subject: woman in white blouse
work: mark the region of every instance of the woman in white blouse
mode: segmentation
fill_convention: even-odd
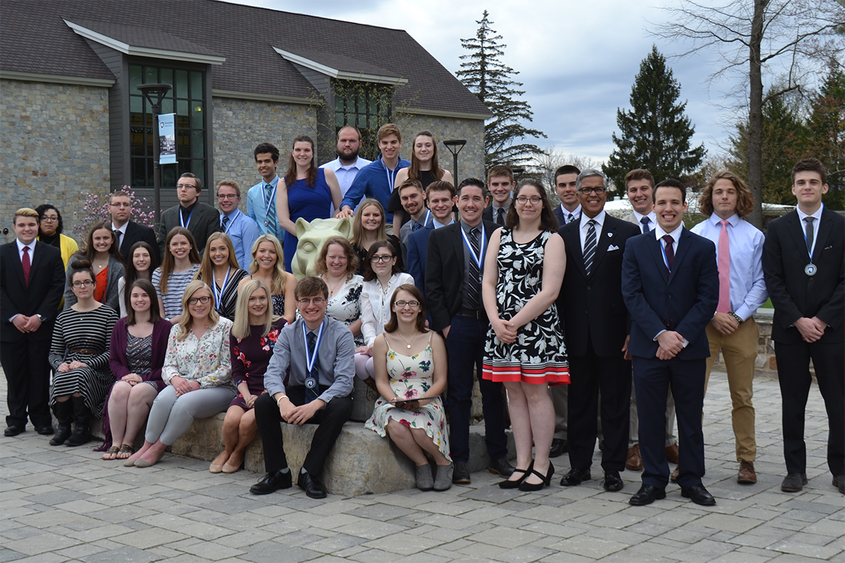
[[[355,361],[356,375],[374,388],[373,346],[376,337],[384,331],[384,326],[390,319],[391,312],[390,303],[394,291],[401,285],[414,283],[413,277],[401,271],[397,265],[397,256],[393,245],[386,241],[376,241],[370,247],[367,257],[361,301],[362,332],[365,344],[356,350]]]
[[[157,397],[150,411],[143,447],[125,462],[126,466],[147,467],[155,464],[162,456],[166,448],[188,430],[195,418],[206,418],[225,411],[236,393],[231,376],[229,338],[232,322],[216,313],[213,294],[207,283],[197,280],[189,283],[182,297],[182,314],[176,318],[168,340],[168,345],[161,376],[167,386]]]

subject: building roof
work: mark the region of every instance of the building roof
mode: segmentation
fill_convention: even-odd
[[[147,0],[140,2],[117,0],[3,0],[0,4],[0,72],[9,75],[33,74],[75,77],[94,80],[106,80],[115,78],[71,23],[131,48],[128,53],[149,56],[154,51],[189,54],[210,63],[213,90],[303,100],[313,98],[313,88],[293,63],[277,51],[283,51],[340,72],[340,77],[359,76],[407,80],[407,85],[397,88],[394,103],[425,113],[490,117],[490,111],[446,69],[405,31],[229,3],[217,0]]]

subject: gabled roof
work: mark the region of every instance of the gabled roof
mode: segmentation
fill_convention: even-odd
[[[293,64],[273,48],[297,56],[337,72],[343,78],[361,77],[407,80],[407,85],[398,88],[394,101],[399,105],[421,113],[487,118],[491,114],[484,105],[405,31],[234,4],[216,0],[146,0],[142,1],[108,0],[1,0],[0,5],[0,76],[33,75],[65,76],[88,80],[114,80],[114,77],[78,32],[83,29],[123,45],[128,53],[154,57],[157,52],[188,53],[210,62],[216,58],[225,60],[211,66],[213,91],[266,97],[307,100],[313,98],[313,88]],[[65,21],[77,26],[76,32]]]

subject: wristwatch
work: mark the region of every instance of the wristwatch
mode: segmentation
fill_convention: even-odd
[[[742,324],[744,321],[744,319],[743,319],[734,312],[732,311],[730,311],[726,314],[728,314],[734,318],[739,324]]]
[[[37,316],[42,323],[45,322],[46,319],[47,318],[40,314],[37,314]]]

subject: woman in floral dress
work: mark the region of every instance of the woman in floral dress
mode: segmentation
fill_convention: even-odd
[[[416,486],[422,490],[447,490],[451,487],[453,467],[450,456],[445,414],[440,396],[447,387],[447,361],[444,341],[438,334],[425,328],[426,311],[421,292],[412,284],[402,284],[395,290],[390,302],[391,317],[382,334],[375,339],[373,353],[376,385],[381,396],[377,401],[372,417],[365,423],[365,427],[375,431],[382,437],[388,436],[416,465]],[[436,472],[434,476],[426,453],[436,462]]]

